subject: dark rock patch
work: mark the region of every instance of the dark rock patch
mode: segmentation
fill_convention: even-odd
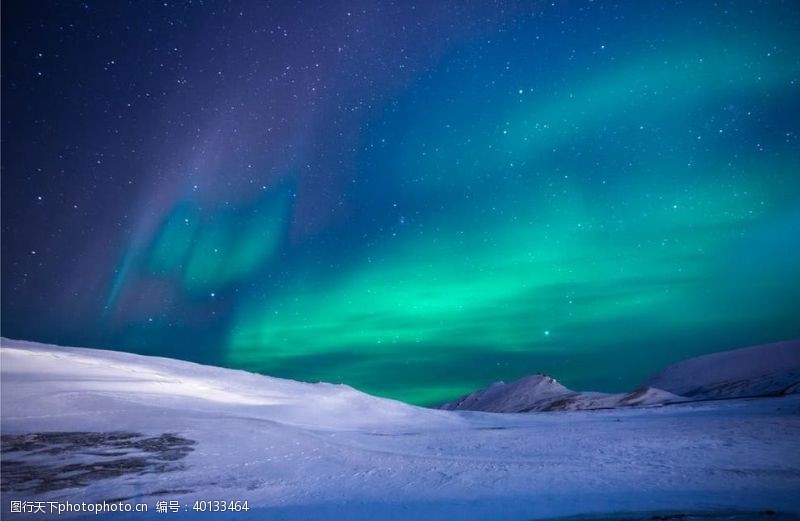
[[[123,431],[106,432],[45,432],[0,436],[0,490],[38,493],[68,488],[83,487],[95,481],[129,475],[170,472],[183,469],[183,464],[179,462],[194,450],[195,441],[172,433],[164,433],[158,436],[146,436],[140,433]]]

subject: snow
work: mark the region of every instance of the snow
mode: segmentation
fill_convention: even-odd
[[[305,383],[157,357],[146,357],[125,353],[79,348],[68,348],[2,339],[2,386],[13,389],[14,399],[3,400],[3,417],[27,410],[45,410],[52,407],[51,400],[53,395],[70,403],[73,396],[85,395],[115,399],[142,405],[187,406],[197,410],[214,411],[227,405],[256,407],[267,412],[270,419],[289,425],[345,429],[367,428],[409,417],[419,420],[421,412],[432,418],[441,418],[442,414],[395,401],[375,398],[343,385]],[[41,393],[41,382],[47,383],[49,393]]]
[[[675,364],[649,379],[647,385],[657,387],[677,394],[696,398],[743,397],[797,392],[797,386],[800,381],[800,339],[732,350],[689,359]]]
[[[443,404],[438,408],[445,410],[462,410],[504,413],[605,409],[607,408],[660,405],[687,401],[686,398],[653,387],[644,387],[629,393],[575,392],[565,387],[548,375],[536,374],[519,379],[509,384],[497,382],[486,388],[468,394],[454,401]]]
[[[703,399],[767,396],[795,393],[800,387],[800,340],[795,340],[740,349],[693,358],[674,364],[648,380],[639,388],[629,393],[575,392],[563,386],[550,376],[539,374],[528,376],[508,384],[498,382],[440,406],[444,410],[465,410],[491,412],[534,412],[564,410],[585,410],[637,406],[656,406]]]
[[[469,394],[455,401],[444,404],[440,408],[446,410],[469,410],[489,412],[519,412],[539,402],[556,400],[572,392],[551,377],[541,374],[537,374],[522,378],[509,384],[502,382],[496,382],[487,388]]]
[[[98,467],[110,453],[74,444],[65,452],[33,450],[29,444],[11,451],[10,437],[67,431],[140,433],[148,443],[134,441],[132,449],[112,438],[117,451],[131,450],[137,462],[150,457],[154,440],[167,440],[170,451],[183,450],[160,471],[143,471],[89,480],[77,487],[36,490],[4,489],[2,504],[3,518],[25,517],[9,513],[10,500],[97,501],[125,498],[149,503],[151,514],[134,513],[108,516],[113,519],[193,518],[192,503],[199,499],[248,500],[251,512],[206,514],[216,519],[415,519],[529,519],[618,512],[691,511],[759,511],[768,509],[800,514],[800,395],[755,399],[681,403],[655,408],[629,408],[525,414],[500,414],[426,409],[367,395],[345,386],[302,383],[178,361],[106,351],[42,345],[3,339],[0,351],[4,485],[10,460],[22,460],[32,465],[50,465],[52,473],[65,473],[60,461]],[[156,500],[177,500],[189,510],[170,515],[153,513]],[[545,388],[556,389],[559,384],[542,381]],[[31,518],[66,517],[35,515]]]

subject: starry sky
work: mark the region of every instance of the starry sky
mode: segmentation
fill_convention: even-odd
[[[2,3],[2,332],[3,336],[167,356],[310,381],[344,382],[364,391],[421,404],[433,404],[491,383],[542,371],[579,390],[625,390],[668,363],[690,356],[800,336],[800,3],[793,1],[478,1],[218,2],[16,1]]]

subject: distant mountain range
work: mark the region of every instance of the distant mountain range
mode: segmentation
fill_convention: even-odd
[[[629,393],[576,392],[567,388],[548,375],[538,374],[525,377],[510,383],[498,382],[441,405],[439,409],[493,412],[522,412],[601,409],[621,407],[654,406],[687,401],[781,395],[800,392],[800,339],[744,348],[692,358],[672,365],[648,379],[637,389]]]

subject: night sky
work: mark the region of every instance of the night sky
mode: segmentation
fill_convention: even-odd
[[[800,336],[800,2],[788,1],[322,2],[53,2],[18,0],[2,3],[2,334],[7,337],[156,354],[310,381],[343,382],[372,393],[429,405],[488,384],[542,371],[579,390],[627,390],[669,362],[704,353]]]

